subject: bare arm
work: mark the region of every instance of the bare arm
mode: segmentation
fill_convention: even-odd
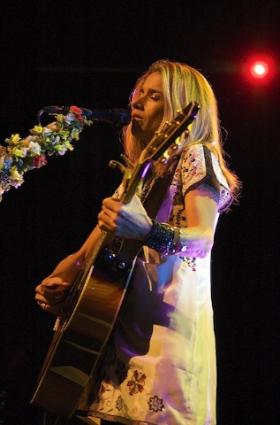
[[[101,231],[98,226],[96,226],[86,240],[79,250],[63,259],[63,260],[59,262],[51,274],[44,279],[36,288],[35,300],[47,311],[57,314],[61,311],[65,297],[78,272],[83,268],[88,255],[96,242],[101,235]]]
[[[185,197],[185,211],[188,223],[188,227],[182,228],[180,231],[180,236],[181,244],[186,248],[183,248],[184,255],[194,257],[205,257],[211,249],[213,244],[215,231],[218,217],[218,207],[217,203],[210,194],[210,192],[202,188],[198,188],[187,193]]]

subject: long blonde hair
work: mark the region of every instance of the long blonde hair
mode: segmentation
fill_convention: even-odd
[[[167,120],[170,121],[176,117],[178,110],[182,110],[188,103],[196,101],[199,105],[200,109],[196,118],[191,127],[190,134],[186,141],[187,144],[201,143],[205,145],[216,155],[233,194],[236,197],[239,191],[241,183],[235,173],[230,170],[225,159],[225,153],[221,136],[221,129],[218,114],[217,101],[215,95],[211,86],[205,77],[198,71],[192,67],[186,64],[167,60],[158,60],[151,65],[145,73],[144,72],[136,82],[135,88],[141,85],[148,75],[154,72],[160,72],[163,82],[164,104],[164,114],[161,128]],[[140,146],[139,141],[131,134],[131,125],[129,124],[123,133],[123,140],[125,152],[129,159],[133,162],[138,158],[143,146]]]

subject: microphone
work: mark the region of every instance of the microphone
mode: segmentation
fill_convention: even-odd
[[[130,121],[131,117],[130,116],[130,112],[127,110],[122,108],[100,109],[91,109],[79,107],[82,111],[86,118],[95,121],[103,122],[111,124],[115,126],[120,126],[127,125]],[[41,117],[44,113],[49,114],[66,114],[70,111],[70,107],[62,106],[57,106],[45,106],[39,111],[38,116],[39,122]]]

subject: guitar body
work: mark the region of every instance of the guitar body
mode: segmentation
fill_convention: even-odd
[[[31,403],[39,406],[62,417],[71,418],[79,406],[84,391],[90,380],[94,380],[99,361],[115,324],[132,273],[135,260],[142,245],[140,241],[120,240],[106,233],[95,246],[87,262],[87,266],[75,280],[66,299],[62,316],[57,320],[53,339],[45,359]],[[148,169],[155,160],[168,164],[168,157],[172,158],[180,147],[179,137],[184,130],[188,135],[188,128],[195,118],[199,108],[196,103],[190,103],[176,117],[171,123],[167,122],[162,132],[156,133],[150,143],[146,146],[133,170],[127,167],[123,180],[124,191],[119,200],[126,205],[136,192],[138,187],[144,180]],[[160,204],[160,198],[153,193],[154,210],[153,217]],[[157,185],[153,188],[157,193]]]
[[[32,399],[31,403],[44,408],[49,411],[64,417],[71,418],[78,405],[83,392],[90,378],[92,378],[96,370],[96,366],[111,333],[124,297],[131,273],[132,267],[118,273],[111,268],[111,273],[106,273],[103,268],[97,266],[91,267],[87,275],[77,278],[68,297],[68,305],[65,310],[65,317],[57,321],[56,330],[42,368],[38,381],[37,387]]]

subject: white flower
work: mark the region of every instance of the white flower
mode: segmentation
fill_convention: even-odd
[[[39,143],[35,142],[30,142],[29,145],[29,150],[36,155],[40,155],[41,151],[41,147],[40,147]]]
[[[73,113],[69,112],[65,117],[65,122],[69,124],[73,123],[71,122],[75,120],[75,115]]]

